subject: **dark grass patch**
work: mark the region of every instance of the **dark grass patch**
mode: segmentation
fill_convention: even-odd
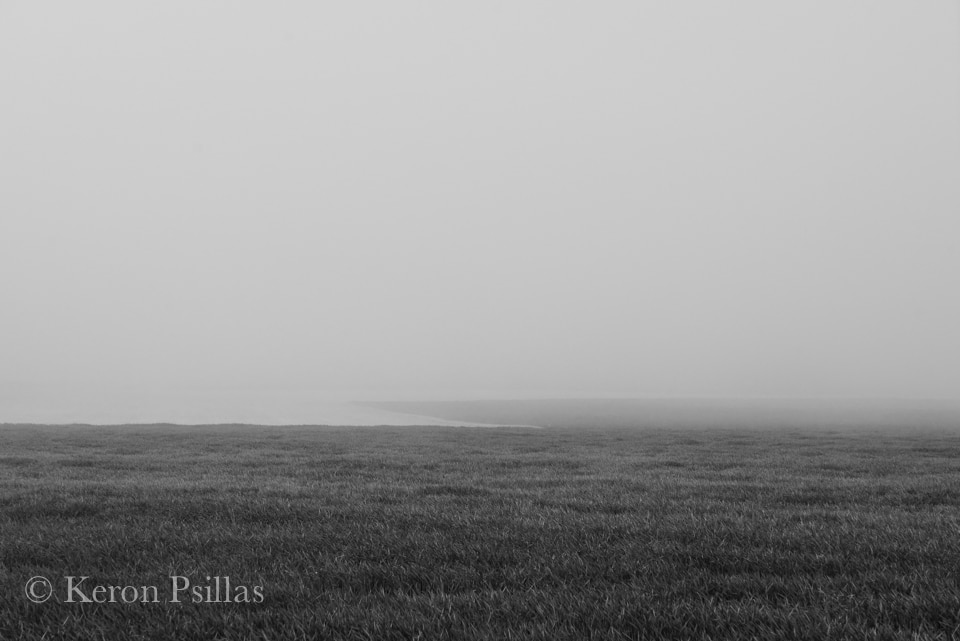
[[[472,497],[490,495],[491,491],[485,488],[472,486],[461,485],[457,486],[453,485],[438,485],[425,487],[420,490],[421,494],[442,496],[446,495],[464,497]]]

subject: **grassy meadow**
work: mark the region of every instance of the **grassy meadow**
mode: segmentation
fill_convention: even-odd
[[[933,431],[707,429],[345,428],[216,426],[39,427],[0,425],[0,639],[704,639],[949,639],[960,635],[960,433]],[[67,576],[89,576],[88,584],[158,586],[163,599],[170,575],[231,577],[232,582],[263,586],[263,603],[64,603],[62,581]],[[47,603],[33,604],[24,595],[24,582],[37,574],[51,578],[58,593]]]

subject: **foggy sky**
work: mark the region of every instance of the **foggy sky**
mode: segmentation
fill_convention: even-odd
[[[2,2],[0,11],[0,387],[45,387],[305,390],[346,398],[521,396],[960,396],[960,7],[945,0],[602,2],[118,2]]]

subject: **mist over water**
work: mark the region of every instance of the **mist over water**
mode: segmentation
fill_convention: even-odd
[[[372,401],[352,402],[334,395],[307,391],[223,389],[202,391],[189,389],[147,390],[130,388],[106,394],[100,389],[60,389],[53,395],[50,390],[22,387],[0,395],[0,423],[63,424],[80,423],[102,425],[170,423],[192,425],[239,423],[256,425],[429,426],[516,426],[589,429],[599,428],[788,429],[892,429],[906,431],[921,429],[960,430],[960,401],[945,399],[833,399],[655,398],[639,399],[605,398],[579,399],[574,398]]]
[[[414,411],[396,411],[351,403],[333,396],[300,391],[232,389],[208,390],[175,389],[159,390],[127,389],[105,391],[97,388],[57,389],[18,386],[0,393],[0,423],[68,424],[79,423],[104,425],[170,423],[195,425],[235,423],[266,425],[341,425],[360,426],[383,425],[471,425],[471,421],[417,415]]]
[[[960,401],[939,399],[801,399],[723,398],[597,399],[569,399],[525,399],[466,401],[373,403],[373,407],[464,420],[504,424],[562,428],[693,429],[825,429],[829,430],[882,429],[902,431],[923,430],[960,430]]]

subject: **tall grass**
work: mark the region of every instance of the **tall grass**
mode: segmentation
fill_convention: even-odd
[[[853,431],[470,429],[429,428],[75,427],[0,427],[0,638],[267,639],[643,639],[647,638],[948,639],[960,632],[960,434]],[[165,586],[174,573],[202,581],[208,574],[263,587],[263,604],[30,603],[22,591],[30,576],[91,576],[90,583]]]

